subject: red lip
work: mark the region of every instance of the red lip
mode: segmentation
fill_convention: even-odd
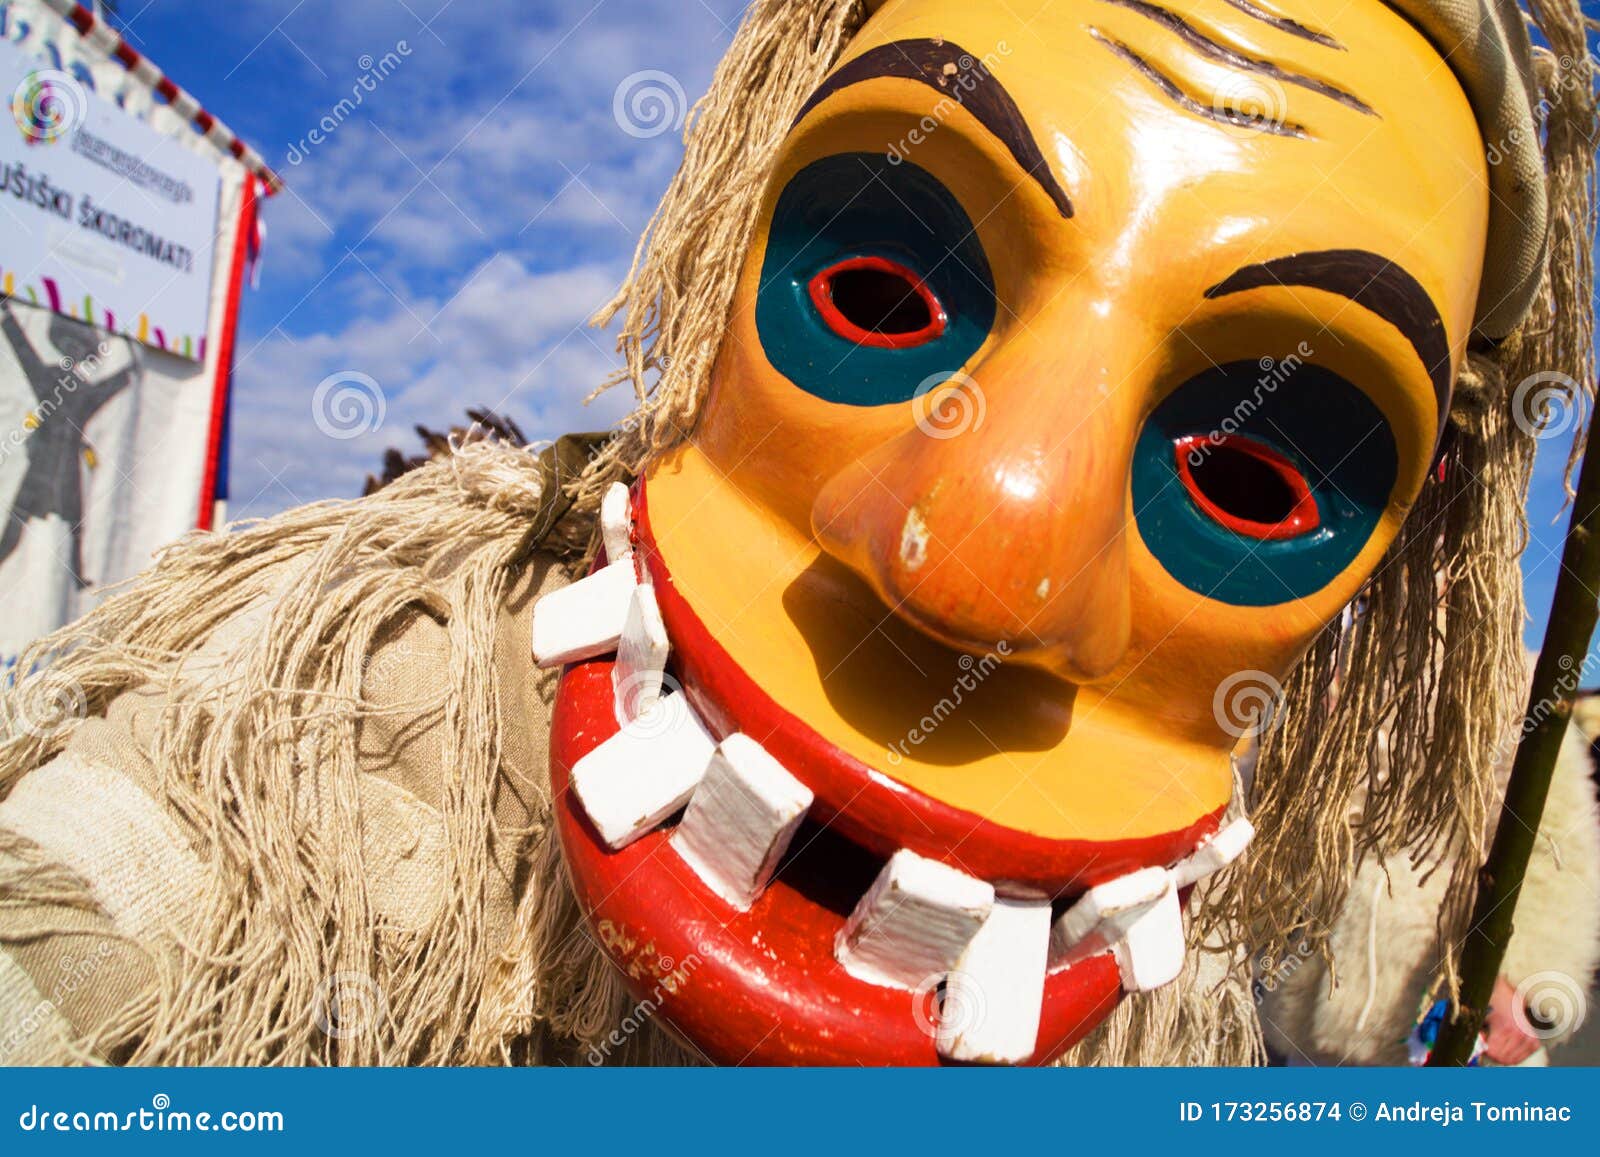
[[[552,729],[551,775],[560,838],[578,900],[593,932],[638,1003],[630,1019],[668,1030],[710,1061],[721,1065],[930,1066],[941,1064],[931,1031],[918,1022],[916,994],[869,984],[848,975],[833,957],[834,937],[877,869],[861,850],[810,825],[801,830],[783,867],[749,912],[737,912],[712,893],[668,844],[670,830],[655,831],[616,853],[604,847],[570,789],[571,766],[618,730],[613,709],[610,658],[569,666],[559,683]],[[1047,977],[1034,1064],[1052,1061],[1098,1025],[1120,1001],[1122,986],[1114,958],[1106,952]]]
[[[639,1002],[636,1020],[652,1019],[718,1064],[940,1065],[927,1014],[928,997],[852,978],[833,958],[833,938],[888,856],[903,846],[1025,895],[1057,897],[1126,872],[1179,859],[1217,826],[1215,815],[1171,836],[1106,844],[1046,840],[1001,828],[894,783],[839,750],[778,706],[735,665],[678,593],[651,539],[641,486],[633,497],[637,555],[652,580],[673,646],[673,670],[714,737],[741,731],[755,739],[813,790],[817,802],[773,882],[748,912],[737,912],[713,893],[669,846],[670,828],[656,831],[615,853],[604,845],[569,788],[575,762],[616,733],[610,657],[570,665],[559,683],[552,729],[551,770],[558,830],[578,899],[597,938]],[[1033,1064],[1052,1062],[1102,1021],[1119,1002],[1123,988],[1114,958],[1105,952],[1047,976]]]

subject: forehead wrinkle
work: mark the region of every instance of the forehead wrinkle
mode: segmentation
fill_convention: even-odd
[[[1224,0],[1229,6],[1248,16],[1289,35],[1340,51],[1345,51],[1346,47],[1330,34],[1310,27],[1296,20],[1269,11],[1253,0]]]
[[[1310,139],[1311,135],[1304,125],[1287,119],[1277,120],[1252,117],[1220,102],[1209,104],[1195,97],[1186,87],[1163,70],[1147,56],[1132,48],[1125,42],[1094,26],[1089,26],[1087,31],[1094,40],[1131,67],[1170,101],[1184,111],[1201,118],[1236,129],[1276,136],[1299,139]]]
[[[1016,164],[1042,188],[1064,219],[1073,217],[1073,205],[1039,147],[1021,111],[1005,87],[979,59],[949,40],[917,38],[895,41],[873,48],[837,68],[807,100],[791,123],[791,129],[829,97],[845,89],[876,79],[906,79],[922,84],[975,116],[982,125],[1006,146]]]
[[[1126,9],[1170,31],[1198,54],[1237,71],[1258,73],[1276,82],[1295,86],[1326,97],[1368,116],[1379,116],[1370,105],[1352,92],[1323,78],[1292,69],[1264,56],[1255,55],[1233,44],[1226,43],[1222,32],[1214,28],[1202,28],[1193,16],[1187,16],[1149,0],[1101,0],[1101,2]]]

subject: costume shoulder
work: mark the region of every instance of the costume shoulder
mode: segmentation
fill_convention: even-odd
[[[466,447],[357,502],[314,505],[223,534],[198,535],[171,549],[125,591],[34,649],[2,701],[8,726],[0,757],[0,1026],[0,1063],[118,1062],[175,1063],[443,1062],[490,1059],[505,1044],[501,1027],[479,1023],[478,998],[511,933],[519,855],[542,829],[547,808],[546,738],[554,678],[531,663],[531,607],[539,595],[567,583],[594,530],[567,495],[586,458],[586,440],[567,439],[541,454],[490,443]]]

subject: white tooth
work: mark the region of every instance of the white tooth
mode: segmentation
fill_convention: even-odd
[[[1162,897],[1129,926],[1122,939],[1113,944],[1112,950],[1118,964],[1124,989],[1130,992],[1144,992],[1160,988],[1178,978],[1183,969],[1186,949],[1183,921],[1176,887],[1169,887]]]
[[[625,484],[618,482],[612,485],[603,496],[600,513],[602,537],[608,563],[622,562],[632,556],[631,534],[632,530],[631,507],[629,489]]]
[[[936,1044],[939,1054],[948,1059],[972,1063],[1017,1064],[1027,1061],[1035,1052],[1044,991],[1051,925],[1050,903],[996,899],[987,919],[960,957],[955,969],[946,979]]]
[[[1175,885],[1181,890],[1223,869],[1243,854],[1254,837],[1255,830],[1249,819],[1239,818],[1224,827],[1194,853],[1171,869]]]
[[[1056,921],[1051,933],[1050,966],[1057,969],[1106,950],[1123,937],[1136,921],[1158,904],[1172,888],[1167,870],[1160,868],[1146,868],[1089,889]]]
[[[616,717],[624,725],[646,711],[661,698],[664,675],[670,648],[666,631],[652,585],[640,584],[633,589],[625,623],[617,645],[617,657],[612,672]]]
[[[763,892],[813,801],[813,794],[755,741],[741,733],[724,738],[670,843],[713,891],[741,910],[747,910]]]
[[[628,616],[633,590],[637,583],[633,562],[629,560],[612,564],[568,586],[542,597],[533,609],[533,651],[536,662],[542,667],[551,667],[595,657],[615,650]]]
[[[657,827],[687,802],[703,778],[717,745],[682,694],[666,697],[577,762],[572,771],[572,786],[587,815],[610,849],[620,849]]]
[[[902,848],[889,860],[836,937],[834,954],[849,974],[873,984],[914,990],[934,975],[949,972],[988,915],[995,899],[992,885]]]
[[[1146,868],[1089,890],[1053,925],[1049,966],[1053,971],[1111,948],[1115,951],[1125,984],[1131,991],[1144,991],[1167,984],[1181,972],[1185,952],[1179,892],[1227,866],[1245,852],[1256,832],[1249,819],[1240,818],[1228,824],[1172,869]]]

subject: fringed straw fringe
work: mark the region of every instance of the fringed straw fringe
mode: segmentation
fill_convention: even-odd
[[[1157,1067],[1260,1066],[1266,1059],[1250,976],[1250,963],[1242,947],[1192,946],[1183,974],[1177,981],[1155,992],[1124,998],[1108,1019],[1057,1062],[1060,1066]]]
[[[181,945],[154,960],[160,989],[73,1046],[79,1055],[139,1064],[414,1064],[544,1062],[689,1064],[696,1060],[647,1016],[617,1044],[612,1035],[635,1006],[581,917],[546,813],[525,833],[502,833],[491,819],[501,760],[495,657],[500,608],[537,548],[577,555],[590,535],[586,517],[557,524],[550,496],[581,469],[581,441],[545,456],[495,443],[465,445],[357,503],[315,504],[227,534],[196,535],[171,550],[136,585],[25,654],[18,669],[32,672],[5,702],[76,708],[47,727],[12,728],[0,751],[0,792],[59,752],[81,721],[133,687],[163,689],[170,700],[151,751],[167,802],[190,822],[213,879]],[[445,785],[442,812],[449,855],[444,902],[429,927],[405,933],[384,926],[371,908],[363,863],[356,744],[359,724],[377,710],[361,697],[368,666],[385,639],[417,613],[432,616],[448,630],[451,661],[434,699],[404,706],[408,715],[443,714]],[[35,847],[0,834],[0,902],[98,908],[82,881],[45,863]],[[506,945],[490,944],[485,887],[511,838],[523,868],[514,934]],[[182,666],[215,632],[270,599],[271,615],[221,669],[188,679]]]
[[[485,889],[506,838],[491,820],[500,759],[494,655],[500,609],[548,521],[552,471],[529,451],[479,444],[407,476],[371,499],[306,507],[231,533],[194,536],[168,552],[134,587],[31,649],[18,668],[31,672],[11,701],[38,699],[37,688],[68,689],[85,716],[98,713],[120,692],[144,685],[171,695],[151,752],[167,800],[193,827],[212,882],[160,977],[160,991],[130,1062],[173,1064],[427,1064],[467,1061],[462,1042],[500,1041],[524,1025],[488,1025],[479,999],[495,964],[488,936]],[[366,665],[388,634],[419,613],[433,616],[448,629],[451,658],[435,703],[415,704],[416,712],[442,711],[446,777],[441,810],[449,852],[442,904],[430,925],[415,933],[386,928],[372,910],[362,862],[357,727],[374,709],[361,698]],[[186,682],[181,664],[223,624],[264,600],[273,600],[270,618],[220,671]],[[51,728],[12,729],[0,750],[0,792],[59,751],[76,726],[70,718]],[[316,1023],[319,1007],[327,1016],[376,1018],[363,1032],[328,1032]]]
[[[85,883],[75,874],[50,860],[33,842],[6,829],[0,827],[0,910],[10,907],[32,906],[99,912],[100,906]]]

